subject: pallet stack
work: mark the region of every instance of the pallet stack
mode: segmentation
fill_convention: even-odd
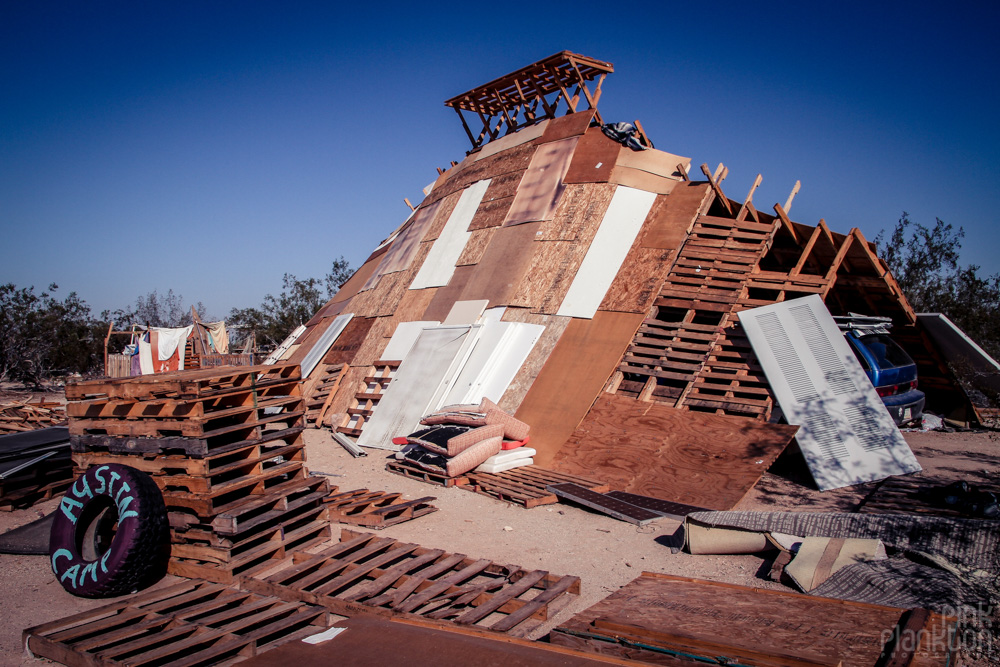
[[[67,386],[69,425],[73,459],[78,472],[107,462],[127,465],[150,474],[163,493],[171,526],[172,550],[169,573],[225,583],[268,564],[271,559],[283,557],[286,551],[324,541],[331,535],[323,500],[330,492],[326,480],[307,475],[303,434],[305,406],[300,391],[301,378],[298,364],[279,364],[266,366],[226,367],[116,379],[78,382]]]

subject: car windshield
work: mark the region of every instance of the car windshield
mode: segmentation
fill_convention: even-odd
[[[895,342],[885,335],[877,334],[865,336],[859,340],[871,351],[880,369],[885,369],[911,365],[914,363],[907,353]]]

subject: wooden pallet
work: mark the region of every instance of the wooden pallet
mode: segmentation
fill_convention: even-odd
[[[530,465],[495,474],[472,471],[466,474],[467,481],[459,485],[461,488],[518,504],[528,508],[557,503],[559,499],[555,493],[546,489],[550,485],[568,483],[575,484],[597,493],[609,492],[609,486],[597,481],[536,466]]]
[[[33,655],[50,659],[72,667],[92,667],[96,665],[132,665],[143,664],[206,665],[241,659],[323,631],[330,626],[329,613],[322,607],[261,596],[214,583],[187,581],[33,627],[23,631],[24,646]]]
[[[182,437],[160,438],[125,438],[109,435],[70,435],[69,440],[70,447],[74,453],[98,454],[102,453],[132,456],[154,457],[175,455],[185,457],[203,459],[234,452],[259,444],[292,438],[302,432],[304,428],[301,424],[279,429],[259,429],[256,424],[229,430],[209,438],[188,438]],[[278,419],[269,419],[267,423],[275,423],[281,426],[282,415],[277,415]]]
[[[403,500],[400,493],[390,493],[361,489],[340,493],[333,489],[333,493],[323,500],[327,507],[329,520],[336,522],[379,529],[410,520],[437,511],[437,507],[429,504],[436,497],[424,497],[407,501]]]
[[[70,382],[66,387],[66,398],[70,401],[81,401],[103,399],[147,400],[165,398],[206,398],[243,389],[260,388],[268,384],[302,379],[298,364],[283,363],[279,364],[238,367],[233,366],[163,373],[126,378],[93,380]]]
[[[319,376],[316,382],[310,383],[303,392],[306,399],[306,413],[305,418],[307,426],[321,429],[324,425],[324,420],[335,395],[344,376],[349,366],[345,364],[336,364],[323,367],[322,373],[315,373]]]
[[[323,605],[335,613],[350,615],[365,613],[385,616],[412,615],[520,635],[533,629],[560,605],[570,602],[569,595],[579,595],[580,579],[573,576],[555,576],[540,570],[526,570],[514,565],[502,566],[485,559],[477,559],[345,529],[341,535],[341,544],[312,553],[297,553],[279,569],[243,578],[242,585],[249,590],[286,599]]]
[[[453,477],[449,477],[443,473],[433,472],[423,468],[404,460],[391,459],[386,465],[386,470],[392,473],[404,476],[409,478],[444,487],[459,486],[469,483],[467,477],[463,476]]]
[[[964,512],[960,506],[948,505],[935,498],[935,492],[939,492],[951,482],[930,479],[925,477],[908,475],[887,478],[879,484],[878,488],[871,493],[859,509],[858,513],[925,515],[960,518],[975,518]],[[992,484],[972,483],[981,491],[990,492],[1000,498],[1000,485]]]
[[[401,362],[393,360],[378,360],[370,367],[368,373],[359,383],[353,400],[336,431],[357,438],[361,433],[365,423],[381,399],[396,370]]]

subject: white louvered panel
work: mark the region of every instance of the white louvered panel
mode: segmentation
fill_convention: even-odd
[[[302,360],[301,365],[301,374],[302,378],[308,378],[319,362],[342,332],[349,322],[353,317],[353,313],[347,313],[339,315],[335,318]]]
[[[811,296],[740,312],[739,318],[788,422],[801,426],[796,436],[818,488],[826,490],[918,471],[920,466],[891,418],[820,297]]]

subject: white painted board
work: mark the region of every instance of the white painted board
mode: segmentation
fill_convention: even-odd
[[[381,356],[381,360],[394,361],[403,361],[423,329],[437,326],[441,323],[437,321],[413,321],[398,324],[386,347]]]
[[[398,450],[391,442],[393,437],[406,435],[415,431],[421,418],[430,411],[432,402],[437,400],[443,388],[450,387],[457,372],[456,365],[463,363],[474,341],[473,326],[447,327],[422,329],[416,341],[401,363],[370,418],[365,424],[357,444],[365,447]]]
[[[262,365],[272,365],[276,363],[289,348],[290,348],[306,329],[305,325],[299,325],[293,332],[289,334],[279,347],[272,351],[266,359],[262,363]]]
[[[353,317],[353,313],[345,313],[338,316],[334,319],[305,356],[300,365],[302,378],[307,378],[315,368],[319,362],[342,332],[348,323]]]
[[[800,426],[796,438],[819,490],[827,490],[919,471],[921,467],[881,401],[819,295],[801,298],[740,312],[739,318],[788,422]]]
[[[490,184],[490,178],[476,182],[464,190],[455,207],[408,289],[414,290],[447,285],[453,276],[457,262],[471,236],[468,228]]]
[[[440,405],[465,404],[479,404],[484,397],[498,403],[544,331],[545,326],[525,323],[491,321],[484,323],[471,354],[458,376],[451,390],[444,398]]]
[[[483,314],[489,302],[488,300],[467,300],[463,301],[456,301],[443,321],[442,325],[475,324]]]
[[[558,311],[557,315],[592,319],[618,272],[643,224],[658,194],[623,186],[618,186],[587,253]]]

